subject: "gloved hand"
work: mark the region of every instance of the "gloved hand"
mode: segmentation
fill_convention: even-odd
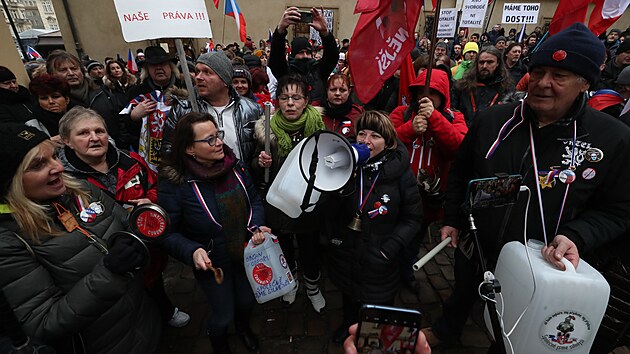
[[[122,237],[122,236],[115,239],[113,245],[110,247],[109,252],[104,258],[104,266],[112,272],[121,275],[134,270],[144,263],[146,256],[145,252],[140,244],[135,240],[129,237]]]

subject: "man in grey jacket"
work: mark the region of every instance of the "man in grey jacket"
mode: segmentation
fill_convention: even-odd
[[[260,106],[254,102],[238,94],[232,87],[232,64],[225,54],[221,52],[204,53],[198,58],[195,66],[196,98],[200,112],[210,113],[218,123],[219,127],[225,134],[224,143],[232,148],[237,157],[244,161],[250,161],[254,143],[253,133],[255,122],[260,116]],[[164,128],[162,147],[162,153],[169,153],[173,138],[175,125],[180,117],[192,111],[192,103],[188,100],[173,96],[173,104]]]

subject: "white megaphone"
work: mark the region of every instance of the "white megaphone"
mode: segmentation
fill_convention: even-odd
[[[342,136],[332,131],[318,131],[308,138],[303,140],[292,149],[270,187],[266,197],[268,203],[279,209],[291,218],[297,218],[304,212],[312,211],[320,198],[321,192],[334,192],[342,188],[351,178],[356,167],[369,159],[369,150],[365,144],[351,144]]]

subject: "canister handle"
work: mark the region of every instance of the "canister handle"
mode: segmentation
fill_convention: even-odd
[[[563,257],[562,257],[561,261],[565,266],[565,272],[574,273],[576,273],[576,269],[573,265],[567,258]]]

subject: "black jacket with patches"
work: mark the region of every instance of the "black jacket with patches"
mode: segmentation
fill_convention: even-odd
[[[484,253],[490,261],[495,261],[502,244],[515,240],[523,241],[523,224],[527,220],[527,237],[543,241],[543,229],[538,205],[536,183],[554,169],[561,171],[569,167],[573,150],[574,120],[577,128],[575,154],[576,180],[569,185],[562,183],[557,176],[551,179],[551,183],[541,190],[546,232],[548,243],[553,239],[566,188],[570,185],[564,211],[561,216],[557,233],[568,237],[576,244],[581,255],[618,237],[630,227],[630,159],[630,129],[611,117],[587,106],[582,96],[577,100],[568,116],[572,119],[564,124],[554,123],[539,129],[534,121],[532,128],[539,176],[535,176],[530,148],[530,123],[536,119],[529,106],[525,105],[523,118],[520,113],[521,103],[501,105],[487,109],[479,114],[464,140],[450,172],[447,192],[445,225],[453,226],[462,230],[465,224],[465,216],[461,207],[465,200],[468,182],[472,179],[492,177],[497,173],[518,174],[523,175],[523,182],[531,191],[530,207],[525,220],[527,193],[522,191],[516,204],[511,207],[488,209],[474,213]],[[500,143],[492,156],[486,160],[486,155],[497,138],[502,127],[514,115],[513,120],[505,131],[512,131]],[[588,161],[589,149],[600,149],[604,157],[598,161]],[[465,247],[465,243],[460,243],[460,247]]]
[[[345,294],[364,303],[386,303],[392,301],[400,286],[399,259],[402,251],[409,243],[420,228],[422,221],[422,203],[415,179],[409,166],[409,156],[404,145],[399,141],[397,149],[386,152],[386,159],[379,168],[380,173],[374,187],[367,200],[361,218],[361,232],[351,230],[347,226],[356,214],[358,204],[361,179],[357,176],[342,193],[344,197],[333,198],[326,205],[326,219],[329,238],[328,273],[334,284]],[[364,198],[370,189],[376,174],[365,168],[362,188]],[[372,218],[368,215],[370,211],[378,210],[379,206],[384,206],[380,213]]]

